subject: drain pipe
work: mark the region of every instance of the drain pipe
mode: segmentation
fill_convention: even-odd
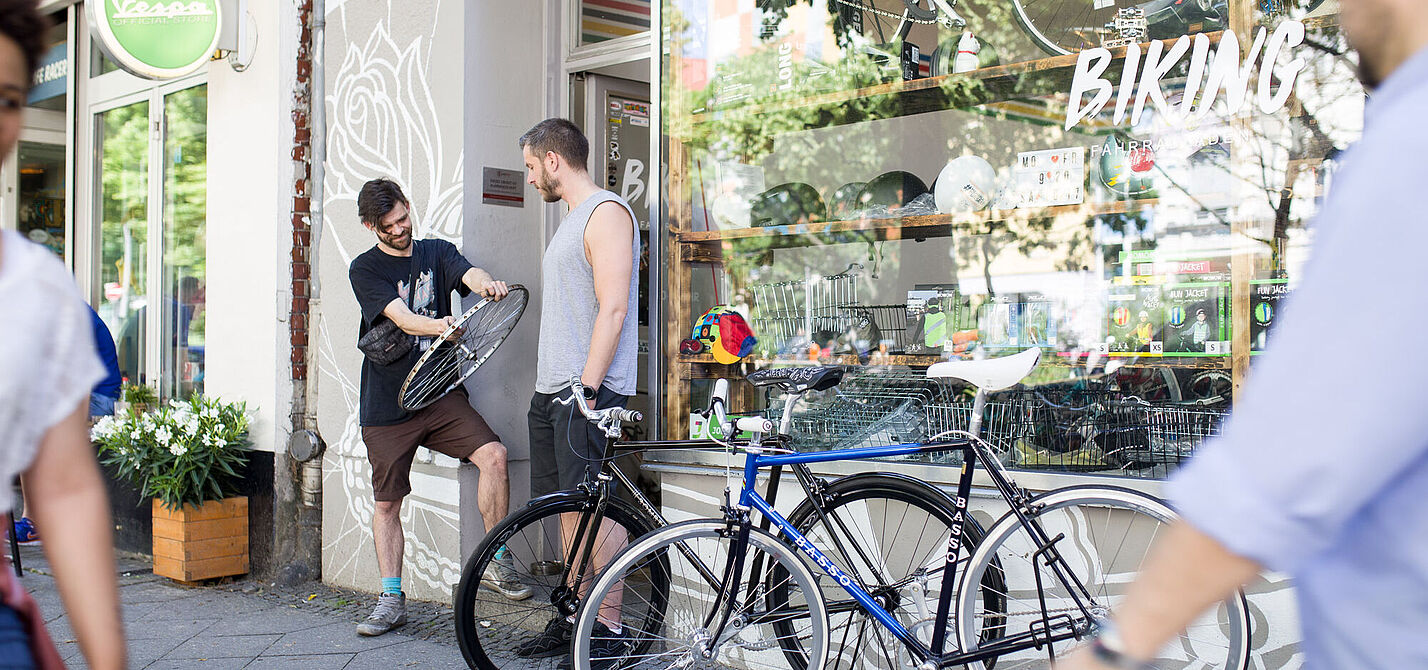
[[[325,66],[325,0],[312,0],[312,44],[310,56],[312,67],[309,101],[309,126],[311,130],[310,185],[310,224],[309,259],[316,262],[324,223],[324,184],[326,149]],[[303,461],[301,488],[303,506],[320,511],[322,504],[322,460],[320,446],[313,457]],[[309,333],[317,331],[311,315],[320,313],[321,286],[320,273],[313,271],[310,276]],[[313,398],[313,380],[310,376],[307,385],[308,409],[311,425],[315,428],[316,408],[311,405]],[[315,364],[318,358],[313,355],[314,348],[311,342],[307,349],[309,362]],[[309,364],[308,371],[316,371],[314,365]]]

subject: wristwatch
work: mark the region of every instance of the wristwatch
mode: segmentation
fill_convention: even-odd
[[[1142,662],[1131,657],[1126,653],[1124,642],[1117,627],[1109,621],[1104,621],[1099,626],[1090,643],[1090,651],[1097,661],[1106,666],[1118,670],[1154,670],[1155,666],[1147,662]]]

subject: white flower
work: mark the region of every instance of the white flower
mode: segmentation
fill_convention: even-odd
[[[173,436],[168,427],[161,427],[156,431],[155,436],[156,440],[162,444],[167,445],[169,444]]]
[[[112,416],[105,416],[95,425],[91,432],[91,439],[97,441],[107,439],[116,431],[116,422]]]
[[[216,437],[213,442],[213,445],[220,449],[225,448],[228,444],[227,440],[222,437]]]
[[[187,451],[187,446],[180,442],[175,442],[167,447],[174,456],[183,456]]]

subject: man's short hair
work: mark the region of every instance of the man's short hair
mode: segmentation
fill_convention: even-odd
[[[0,33],[12,40],[18,45],[25,59],[26,87],[31,86],[33,74],[46,50],[50,25],[48,19],[37,10],[37,0],[0,0]]]
[[[550,118],[540,122],[520,137],[519,143],[522,150],[530,148],[532,154],[540,158],[548,151],[552,151],[564,158],[566,162],[588,172],[589,142],[581,130],[572,122],[563,118]]]
[[[394,181],[384,178],[378,178],[366,182],[359,191],[357,200],[358,214],[361,221],[365,224],[376,226],[380,225],[383,218],[399,203],[409,208],[409,202],[398,185]]]

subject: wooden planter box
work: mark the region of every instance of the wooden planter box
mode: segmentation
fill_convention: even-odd
[[[154,574],[188,582],[247,573],[249,568],[248,537],[248,499],[243,496],[205,503],[199,506],[187,505],[177,510],[170,510],[156,499],[152,502]]]

